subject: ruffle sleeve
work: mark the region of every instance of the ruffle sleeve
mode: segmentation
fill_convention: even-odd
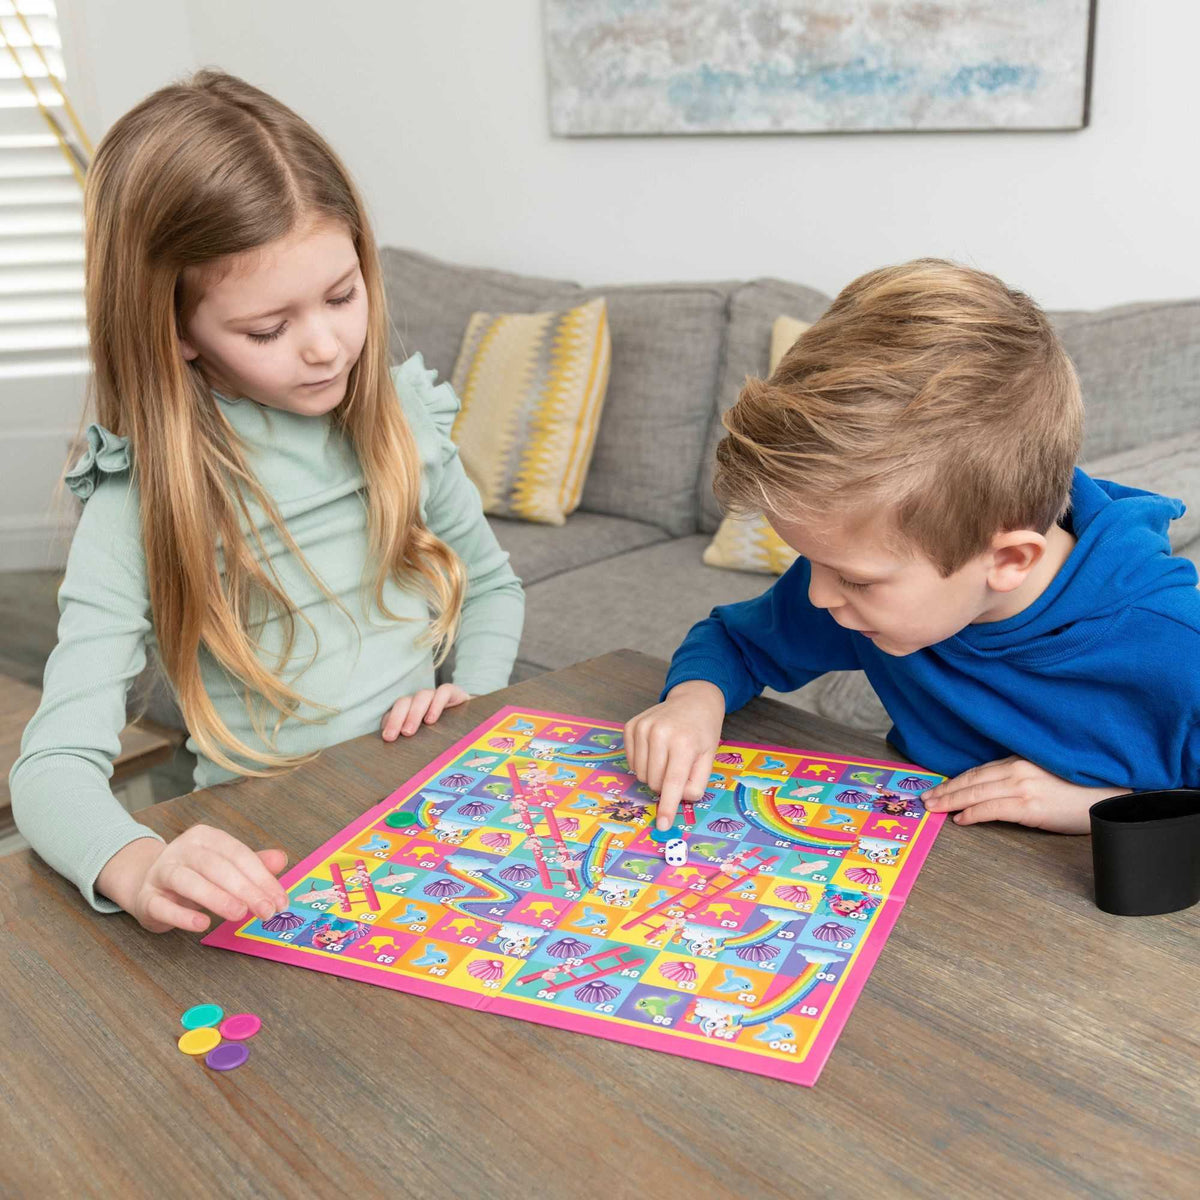
[[[93,494],[99,481],[103,476],[128,473],[132,464],[128,438],[117,436],[99,424],[93,423],[87,427],[85,434],[87,448],[75,465],[65,474],[64,480],[70,491],[85,503]]]

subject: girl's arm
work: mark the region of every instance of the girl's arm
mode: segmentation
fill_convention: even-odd
[[[76,884],[92,906],[101,911],[117,911],[119,906],[94,891],[97,875],[115,853],[138,838],[162,839],[127,813],[113,795],[109,783],[120,747],[119,735],[126,723],[126,693],[146,662],[146,640],[150,630],[148,593],[139,530],[137,495],[125,474],[102,478],[84,508],[72,545],[59,595],[59,640],[46,665],[42,703],[23,734],[21,755],[9,775],[14,818],[21,833],[48,864]]]
[[[459,555],[465,566],[469,582],[455,646],[453,681],[471,695],[496,690],[507,685],[517,653],[524,621],[524,594],[520,583],[485,519],[478,491],[466,475],[450,433],[461,404],[448,382],[435,385],[436,373],[426,369],[419,353],[394,370],[395,385],[417,439],[428,485],[425,509],[427,526]]]

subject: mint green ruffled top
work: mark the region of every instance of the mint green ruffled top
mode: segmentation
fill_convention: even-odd
[[[95,880],[108,859],[131,840],[155,835],[124,810],[108,786],[126,716],[126,690],[143,669],[154,641],[141,536],[137,484],[127,440],[95,424],[87,430],[87,450],[65,481],[84,503],[59,596],[59,641],[46,666],[42,704],[24,733],[21,755],[9,775],[14,817],[21,834],[100,911],[117,907],[94,891]],[[272,567],[297,611],[294,648],[285,675],[312,705],[301,714],[321,719],[315,724],[289,718],[276,735],[276,748],[288,754],[309,752],[376,730],[395,699],[435,685],[431,650],[417,641],[430,622],[425,598],[390,582],[383,593],[389,610],[410,620],[386,620],[362,587],[368,542],[362,470],[349,440],[326,418],[307,417],[213,395],[244,444],[248,465],[273,500],[304,557],[346,611],[331,602],[277,536],[265,515],[250,508]],[[453,681],[474,695],[506,685],[519,643],[525,609],[521,586],[483,516],[479,495],[465,474],[449,434],[460,403],[448,383],[437,384],[418,353],[392,371],[396,388],[415,438],[422,469],[420,511],[429,528],[456,551],[466,566],[468,586],[454,652]],[[202,680],[218,712],[232,731],[250,746],[262,746],[239,688],[202,649]],[[190,739],[188,746],[198,757],[194,784],[202,788],[234,778],[203,756]],[[283,642],[282,622],[274,617],[259,633],[265,662]]]

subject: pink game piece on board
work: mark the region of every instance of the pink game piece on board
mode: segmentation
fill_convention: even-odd
[[[219,1026],[219,1031],[222,1037],[234,1041],[240,1041],[254,1036],[261,1029],[261,1019],[253,1013],[238,1013],[225,1018]]]

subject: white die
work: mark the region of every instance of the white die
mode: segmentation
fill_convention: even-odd
[[[686,843],[682,838],[674,838],[664,844],[664,855],[666,863],[674,867],[686,865],[688,860],[688,855]]]

